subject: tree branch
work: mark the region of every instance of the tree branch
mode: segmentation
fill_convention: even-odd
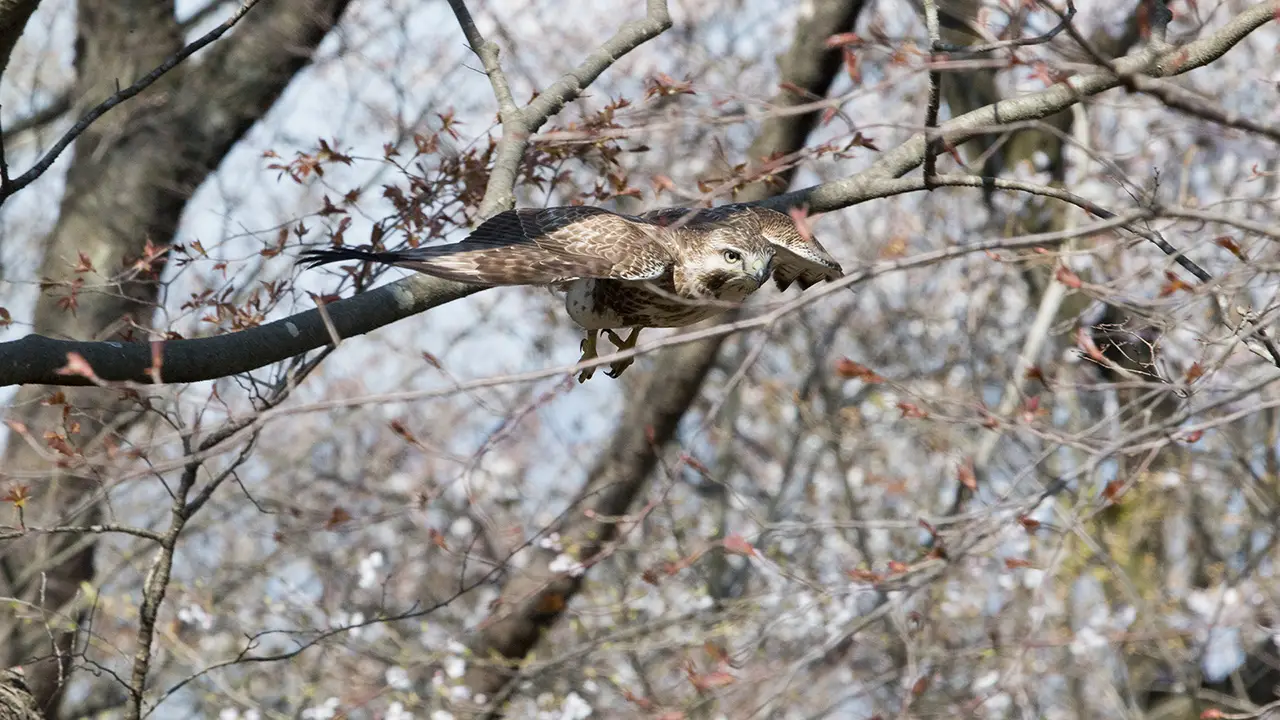
[[[71,109],[72,104],[71,100],[72,95],[69,89],[63,91],[47,104],[28,115],[4,127],[2,136],[4,141],[8,141],[23,133],[45,125],[56,120]]]
[[[38,178],[51,167],[61,153],[99,118],[115,107],[145,90],[191,55],[214,42],[234,26],[257,4],[260,0],[244,0],[243,4],[224,22],[201,37],[185,46],[158,66],[128,87],[117,91],[89,111],[66,132],[28,171],[0,185],[0,204]]]
[[[40,0],[0,0],[0,76],[5,71],[13,49],[23,33],[27,22],[38,6]]]
[[[486,193],[479,209],[479,218],[486,219],[515,205],[514,189],[517,176],[531,136],[568,103],[575,98],[618,59],[671,27],[667,0],[647,0],[647,14],[645,19],[626,23],[577,67],[564,75],[521,110],[517,108],[498,61],[499,51],[496,44],[482,38],[462,0],[450,0],[450,4],[473,51],[480,57],[499,104],[499,115],[503,130]]]

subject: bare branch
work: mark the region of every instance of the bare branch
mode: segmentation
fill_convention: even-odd
[[[67,147],[99,118],[115,107],[145,90],[191,55],[214,42],[234,26],[257,4],[260,0],[244,0],[243,4],[224,22],[196,40],[190,43],[131,85],[114,93],[89,111],[66,132],[28,171],[10,181],[6,178],[0,185],[0,204],[41,176]]]
[[[56,120],[71,109],[71,101],[72,95],[70,90],[65,90],[47,104],[27,116],[20,118],[3,129],[2,137],[3,141],[8,141],[23,133],[43,126]]]
[[[936,165],[937,155],[940,149],[934,133],[937,123],[941,100],[941,74],[935,65],[941,45],[937,4],[936,0],[924,0],[925,17],[930,46],[930,68],[928,74],[929,89],[925,122],[925,131],[927,139],[923,170],[927,189],[932,189],[931,179],[937,174]]]
[[[485,219],[515,205],[514,191],[517,175],[531,136],[568,103],[575,98],[618,59],[671,27],[671,23],[666,0],[648,0],[646,19],[626,23],[577,67],[560,78],[523,109],[517,108],[498,60],[499,50],[495,43],[486,41],[475,26],[463,0],[450,0],[450,4],[473,51],[480,57],[498,101],[503,134],[498,146],[491,176],[479,209],[479,218]]]

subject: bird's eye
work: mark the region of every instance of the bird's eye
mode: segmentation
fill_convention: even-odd
[[[725,250],[722,254],[727,263],[737,263],[741,261],[742,257],[738,251],[734,250]]]

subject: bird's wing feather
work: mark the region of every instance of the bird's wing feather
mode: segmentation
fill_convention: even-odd
[[[775,262],[774,278],[779,290],[785,290],[794,283],[805,289],[821,281],[831,281],[843,276],[843,270],[839,262],[810,234],[800,233],[790,215],[764,208],[754,208],[755,212],[767,237],[775,249]]]
[[[673,262],[669,252],[641,223],[599,208],[585,207],[561,207],[544,209],[522,209],[503,212],[483,223],[464,241],[451,245],[426,247],[394,253],[394,264],[452,280],[495,285],[530,285],[551,284],[582,278],[605,278],[629,280],[649,280],[661,277]]]
[[[834,280],[843,276],[843,271],[839,263],[834,260],[816,240],[812,240],[804,246],[794,247],[790,244],[774,243],[775,251],[775,260],[774,279],[780,290],[785,290],[794,282],[804,289],[824,280]]]

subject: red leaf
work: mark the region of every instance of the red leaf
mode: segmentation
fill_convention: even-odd
[[[92,368],[81,354],[74,352],[67,353],[67,364],[55,372],[61,375],[76,375],[86,378],[97,383],[98,379]]]
[[[1060,265],[1057,269],[1055,276],[1058,282],[1071,289],[1078,289],[1082,287],[1083,283],[1080,277],[1069,268],[1064,265]]]
[[[332,509],[330,517],[326,520],[325,527],[331,530],[351,520],[352,516],[341,506],[336,506]]]
[[[861,44],[862,40],[856,33],[849,32],[832,35],[825,42],[826,47],[831,48]]]
[[[1094,342],[1090,334],[1083,326],[1077,329],[1077,345],[1082,348],[1090,358],[1099,363],[1105,364],[1105,358],[1102,352]]]
[[[903,418],[928,418],[928,413],[912,403],[902,402],[898,402],[897,407],[901,412]]]
[[[30,497],[30,487],[26,485],[16,485],[9,488],[0,500],[1,501],[10,503],[19,508],[25,507],[26,502]]]
[[[884,378],[880,376],[867,366],[858,363],[848,358],[842,358],[837,362],[835,370],[838,376],[846,378],[857,378],[867,383],[872,384],[884,382]]]
[[[807,208],[801,207],[796,208],[792,207],[788,212],[795,225],[796,229],[805,241],[808,242],[812,240],[812,231],[808,219],[808,213]]]
[[[1187,370],[1185,377],[1186,382],[1190,383],[1203,376],[1205,372],[1204,366],[1200,363],[1196,362]]]
[[[1226,249],[1238,258],[1243,260],[1245,257],[1241,248],[1233,239],[1228,236],[1222,236],[1215,239],[1214,243]]]
[[[736,534],[730,534],[723,539],[723,546],[726,552],[751,557],[757,555],[754,547],[740,535]]]

